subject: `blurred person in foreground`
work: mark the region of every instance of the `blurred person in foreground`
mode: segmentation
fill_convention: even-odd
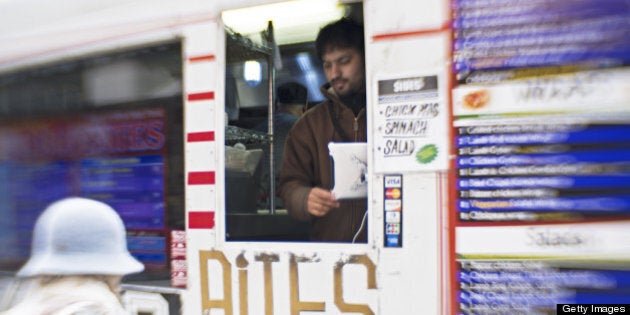
[[[367,208],[367,198],[348,200],[337,200],[330,191],[332,170],[328,148],[328,142],[367,142],[366,119],[366,103],[363,26],[346,17],[325,26],[320,30],[316,39],[316,51],[323,64],[323,69],[328,82],[321,87],[321,92],[327,99],[306,112],[290,131],[287,137],[280,177],[280,195],[290,214],[298,220],[311,221],[311,240],[325,242],[366,242],[367,234],[364,222]]]
[[[280,85],[277,89],[276,106],[273,117],[273,133],[274,139],[273,146],[274,172],[275,174],[274,181],[277,186],[278,183],[279,171],[282,164],[282,160],[286,138],[289,131],[306,110],[307,106],[307,89],[303,85],[296,82],[290,82]],[[270,121],[266,120],[253,129],[260,131],[268,132],[269,122]],[[275,203],[279,205],[279,200]]]
[[[130,254],[127,249],[125,228],[119,215],[108,204],[85,198],[72,197],[57,201],[48,206],[38,218],[34,227],[31,257],[17,273],[18,278],[32,281],[22,300],[11,308],[0,314],[5,315],[119,315],[128,314],[123,307],[120,298],[119,288],[122,277],[128,274],[141,272],[145,267]]]

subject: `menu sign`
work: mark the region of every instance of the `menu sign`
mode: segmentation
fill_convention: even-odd
[[[163,269],[167,267],[166,247],[165,188],[166,114],[164,109],[152,108],[114,111],[92,114],[84,114],[63,118],[34,119],[3,125],[0,129],[0,195],[4,202],[0,209],[0,216],[7,218],[0,223],[0,248],[10,249],[0,259],[0,265],[12,268],[22,263],[29,255],[32,230],[37,217],[51,202],[70,196],[81,196],[102,201],[110,205],[119,213],[129,233],[128,242],[130,251],[149,268],[155,267]]]
[[[458,263],[460,283],[458,298],[459,307],[462,314],[552,314],[558,304],[614,304],[627,303],[630,286],[630,271],[604,268],[600,269],[584,269],[577,267],[563,267],[553,263],[537,260],[462,260]]]
[[[374,110],[375,122],[375,172],[416,171],[441,170],[447,168],[448,143],[447,130],[447,119],[448,115],[445,103],[442,83],[437,75],[415,76],[381,80],[377,81],[378,101]]]
[[[630,7],[625,0],[600,1],[596,0],[557,1],[547,0],[453,0],[451,4],[453,40],[453,75],[457,84],[452,91],[454,149],[456,154],[454,163],[451,216],[455,239],[451,253],[456,261],[452,273],[452,306],[457,314],[549,314],[566,312],[560,305],[579,304],[573,309],[583,313],[614,313],[616,308],[602,305],[630,303],[629,235],[630,219],[630,140],[629,83],[630,46],[627,41]]]
[[[452,4],[453,10],[453,65],[456,78],[460,83],[486,83],[502,81],[519,77],[606,67],[616,67],[630,63],[630,46],[627,40],[629,6],[625,0],[584,0],[562,1],[538,0],[527,1],[515,0],[454,0]]]
[[[462,314],[553,314],[557,304],[613,304],[630,303],[630,271],[627,266],[630,243],[622,241],[630,238],[629,220],[597,223],[508,226],[459,227],[456,234],[456,249],[458,254],[456,275],[458,282],[456,288],[455,299]]]
[[[80,161],[81,179],[81,194],[87,197],[98,199],[109,204],[119,213],[128,229],[163,229],[165,224],[164,219],[164,158],[160,155],[151,155],[149,156],[139,156],[116,158],[87,159]]]
[[[456,144],[457,188],[458,193],[457,210],[461,221],[543,221],[628,216],[630,212],[630,140],[630,123],[611,123],[499,124],[461,126],[457,128]]]

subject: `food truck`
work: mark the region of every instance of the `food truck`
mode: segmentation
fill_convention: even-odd
[[[50,202],[72,194],[102,200],[118,211],[127,227],[129,251],[145,265],[145,272],[123,280],[122,300],[131,314],[254,314],[550,314],[566,305],[630,304],[630,90],[629,6],[626,0],[530,1],[508,0],[334,0],[140,1],[129,2],[63,1],[33,7],[15,2],[3,2],[0,66],[0,291],[0,310],[6,309],[23,294],[23,285],[12,276],[28,258],[34,220]],[[326,243],[309,241],[309,223],[293,220],[278,198],[274,175],[274,128],[258,131],[255,126],[273,117],[277,85],[295,80],[307,87],[309,107],[324,100],[318,88],[326,81],[313,43],[320,27],[344,16],[364,24],[368,131],[361,169],[346,168],[337,181],[340,186],[360,175],[365,184],[367,243]]]

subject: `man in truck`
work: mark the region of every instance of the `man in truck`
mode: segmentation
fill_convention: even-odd
[[[332,169],[328,148],[328,142],[367,142],[364,48],[364,34],[362,25],[348,18],[343,18],[325,26],[320,30],[316,39],[316,47],[317,53],[323,64],[323,69],[328,82],[320,88],[326,100],[305,113],[290,131],[287,137],[283,163],[281,168],[279,193],[292,218],[304,221],[311,220],[311,240],[322,242],[367,242],[366,222],[367,212],[367,199],[337,200],[331,192]]]

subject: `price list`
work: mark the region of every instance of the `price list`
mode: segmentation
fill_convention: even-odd
[[[628,110],[628,87],[630,48],[627,35],[630,31],[630,2],[623,0],[579,0],[563,1],[541,0],[452,0],[453,72],[456,82],[453,92],[454,159],[452,215],[456,239],[452,253],[457,258],[453,273],[452,304],[459,314],[555,314],[559,304],[630,304],[630,270],[628,266],[630,247],[630,121]]]
[[[630,4],[624,0],[580,0],[562,1],[540,0],[523,1],[519,0],[453,0],[452,5],[454,39],[453,44],[455,74],[459,83],[477,83],[499,81],[525,75],[533,75],[554,72],[574,71],[576,69],[626,66],[630,61],[630,42],[626,39],[630,26]]]
[[[160,155],[149,155],[145,156],[134,156],[86,159],[80,161],[81,185],[81,195],[100,200],[112,206],[119,213],[128,231],[128,247],[132,255],[144,263],[147,268],[156,269],[165,269],[167,265],[165,225],[164,190],[164,157]]]
[[[128,233],[128,246],[133,255],[143,262],[148,269],[168,267],[167,258],[165,203],[166,159],[166,114],[164,109],[155,107],[139,109],[80,114],[70,117],[25,119],[0,125],[0,200],[4,201],[0,209],[0,248],[6,248],[4,255],[0,255],[0,265],[16,268],[28,257],[33,227],[38,216],[51,202],[70,196],[80,196],[102,201],[113,207],[122,218]]]
[[[17,163],[0,163],[0,199],[2,203],[0,207],[0,248],[3,248],[3,255],[0,255],[0,262],[4,264],[19,264],[30,256],[31,244],[31,236],[37,218],[45,208],[52,202],[72,194],[72,187],[68,184],[70,180],[67,170],[70,164],[66,162],[42,162],[33,164]]]
[[[457,147],[456,170],[457,203],[456,210],[460,221],[543,221],[578,220],[604,218],[628,218],[630,213],[630,124],[543,123],[539,124],[505,124],[466,126],[457,127],[455,143]]]
[[[611,268],[591,269],[584,269],[577,267],[563,268],[552,263],[536,260],[519,261],[515,260],[496,260],[470,261],[464,260],[459,262],[459,272],[458,276],[460,283],[458,302],[461,314],[555,314],[557,304],[621,304],[630,302],[630,271]]]
[[[164,175],[163,156],[159,155],[152,156],[138,156],[106,158],[85,159],[80,162],[81,176],[81,192],[83,196],[100,200],[110,205],[118,211],[128,229],[156,229],[160,230],[164,228]]]

